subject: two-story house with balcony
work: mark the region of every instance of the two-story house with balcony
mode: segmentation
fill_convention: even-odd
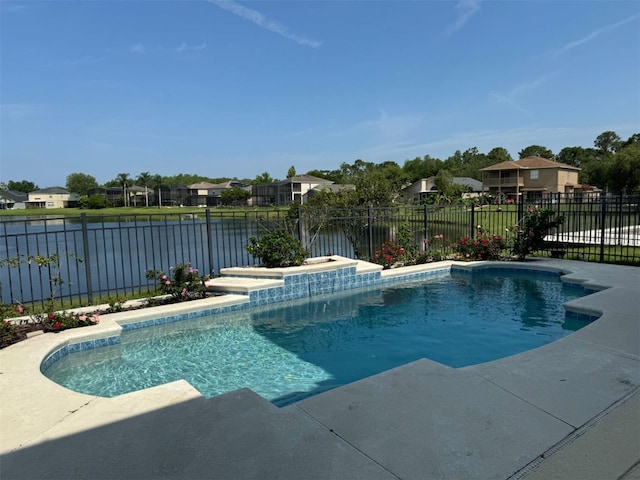
[[[502,200],[510,198],[517,202],[521,200],[529,202],[539,200],[545,193],[558,193],[567,194],[572,193],[580,186],[578,182],[578,174],[580,168],[539,157],[532,156],[515,161],[508,161],[500,163],[481,169],[483,173],[483,185],[489,194]]]

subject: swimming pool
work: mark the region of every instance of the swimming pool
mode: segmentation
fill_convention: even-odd
[[[211,397],[246,386],[280,406],[425,357],[455,368],[494,360],[549,343],[582,327],[586,322],[565,313],[562,304],[588,293],[581,287],[562,283],[558,274],[491,271],[473,273],[454,272],[449,276],[390,286],[363,289],[282,303],[122,333],[120,344],[69,355],[51,364],[44,374],[52,380],[73,390],[94,395],[110,397],[184,378],[205,396]]]

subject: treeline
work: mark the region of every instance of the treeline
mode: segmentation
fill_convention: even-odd
[[[567,147],[555,155],[549,148],[538,145],[531,145],[519,151],[517,159],[533,156],[537,156],[581,168],[579,175],[579,183],[592,185],[616,193],[630,193],[640,188],[640,132],[623,141],[615,132],[606,131],[595,139],[593,148]],[[308,174],[329,179],[340,184],[354,183],[364,174],[377,173],[396,185],[406,185],[423,178],[443,176],[448,177],[467,177],[482,180],[481,169],[498,163],[514,160],[505,148],[498,147],[485,154],[474,147],[463,152],[457,151],[447,159],[443,160],[426,155],[406,161],[401,168],[396,162],[386,162],[375,164],[358,160],[352,165],[344,163],[337,170],[311,170]]]
[[[403,186],[428,177],[438,177],[444,185],[452,177],[469,177],[482,180],[481,169],[501,162],[514,160],[504,147],[496,147],[486,154],[473,147],[462,152],[458,150],[452,155],[444,160],[427,155],[408,160],[401,166],[393,160],[377,164],[359,159],[352,164],[344,163],[336,170],[309,170],[307,174],[331,180],[338,184],[354,184],[361,190],[380,188],[396,192]],[[624,141],[614,131],[605,131],[597,137],[592,148],[566,147],[556,154],[545,146],[531,145],[518,152],[518,159],[530,156],[538,156],[581,168],[579,175],[579,183],[592,185],[616,193],[629,193],[640,190],[640,133],[636,133]],[[101,186],[107,187],[118,187],[135,185],[152,189],[160,185],[188,185],[201,182],[221,183],[233,180],[249,185],[270,183],[278,180],[265,171],[252,179],[243,179],[223,177],[213,178],[195,174],[179,174],[172,177],[142,172],[133,178],[129,173],[120,173],[113,179],[100,186],[92,175],[84,173],[72,173],[67,176],[65,188],[71,192],[85,195],[89,189]],[[28,193],[40,188],[29,180],[17,181],[10,180],[0,188]],[[286,179],[296,175],[296,171],[293,165],[286,173]]]

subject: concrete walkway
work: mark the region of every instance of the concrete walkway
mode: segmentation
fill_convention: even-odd
[[[206,400],[183,381],[108,399],[73,393],[47,380],[27,363],[39,365],[48,334],[0,351],[0,479],[24,478],[195,479],[550,479],[640,479],[640,268],[554,260],[535,260],[526,265],[570,271],[563,279],[606,289],[569,303],[573,309],[587,313],[602,312],[602,317],[580,331],[543,347],[486,364],[454,369],[423,359],[279,409],[247,389]]]

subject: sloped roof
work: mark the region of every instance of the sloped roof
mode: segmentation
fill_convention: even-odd
[[[354,190],[356,189],[355,185],[351,184],[324,184],[316,186],[311,191],[326,191],[334,193],[345,190]]]
[[[486,167],[479,171],[483,171],[518,170],[560,168],[565,169],[580,170],[580,168],[570,165],[535,156],[531,156],[515,161],[507,161]]]
[[[318,177],[313,176],[311,175],[304,174],[300,175],[296,175],[277,183],[281,184],[294,183],[307,183],[326,184],[330,184],[334,183],[333,181]]]
[[[470,188],[475,192],[479,192],[483,191],[483,184],[482,182],[470,177],[452,177],[452,183],[457,185],[466,186]]]
[[[67,194],[71,193],[67,190],[61,187],[49,187],[47,188],[42,189],[35,191],[29,193],[31,194]]]
[[[0,192],[0,197],[10,200],[14,202],[26,202],[28,199],[28,195],[27,193],[10,190],[4,190]]]
[[[196,183],[189,185],[188,184],[188,188],[193,189],[209,189],[219,187],[219,185],[215,185],[211,183],[207,182],[198,182],[200,183]]]

